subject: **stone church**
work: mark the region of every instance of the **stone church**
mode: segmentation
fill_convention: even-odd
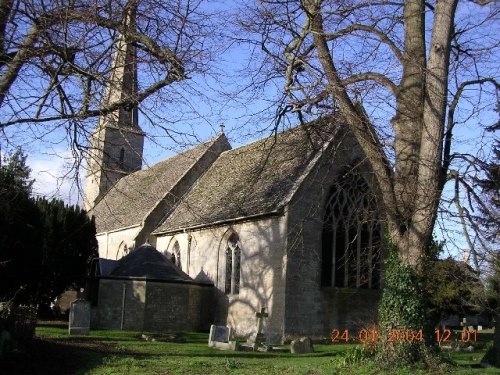
[[[150,262],[161,264],[160,276],[123,274],[115,280],[130,276],[132,295],[142,295],[144,306],[149,294],[137,291],[149,282],[172,284],[172,273],[181,282],[210,291],[192,302],[186,296],[190,316],[201,314],[200,321],[230,325],[238,336],[247,337],[255,333],[255,313],[265,306],[270,316],[264,321],[264,333],[272,343],[300,335],[328,336],[333,328],[358,328],[374,322],[382,279],[383,235],[379,218],[380,206],[375,182],[361,150],[354,138],[335,116],[329,116],[238,148],[232,148],[223,131],[211,139],[145,169],[141,169],[145,133],[140,129],[136,107],[101,117],[92,137],[85,187],[85,207],[96,220],[100,258],[122,262],[122,269],[129,269],[146,256],[131,256],[147,242],[153,251]],[[113,69],[103,100],[107,101],[136,93],[137,79],[134,47],[120,39],[113,62]],[[180,320],[174,315],[168,287],[155,292],[168,308],[152,312],[149,319]],[[119,305],[119,300],[105,302],[122,292],[119,286],[108,290],[108,298],[101,295],[98,304]],[[154,327],[150,322],[135,328]],[[155,310],[155,304],[150,303],[147,308]],[[148,320],[142,312],[139,319]],[[193,292],[181,292],[191,296]]]

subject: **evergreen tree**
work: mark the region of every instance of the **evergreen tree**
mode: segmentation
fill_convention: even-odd
[[[0,239],[0,300],[10,300],[15,296],[15,303],[40,304],[48,306],[55,297],[69,288],[74,288],[83,285],[83,279],[87,274],[87,267],[91,259],[97,256],[97,242],[95,236],[96,232],[94,220],[88,218],[85,211],[76,206],[67,206],[60,200],[49,201],[44,198],[32,199],[31,192],[33,181],[30,177],[30,170],[26,163],[26,155],[18,149],[0,168]]]
[[[20,149],[4,160],[4,164],[0,168],[0,225],[2,229],[0,233],[0,273],[2,281],[0,283],[0,300],[10,300],[15,294],[18,300],[29,304],[36,299],[36,287],[39,276],[39,271],[36,266],[40,261],[40,255],[37,249],[40,242],[39,224],[40,220],[39,213],[30,195],[33,182],[30,178],[30,170],[26,163],[26,156]]]
[[[66,206],[62,200],[49,200],[40,197],[36,202],[42,219],[41,225],[42,231],[42,245],[40,251],[42,256],[41,269],[41,293],[39,297],[39,303],[48,304],[58,295],[68,289],[83,285],[83,279],[87,274],[91,259],[98,256],[97,249],[95,222],[87,216],[86,212],[77,206]]]

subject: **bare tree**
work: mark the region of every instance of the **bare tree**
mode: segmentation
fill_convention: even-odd
[[[455,0],[422,1],[410,0],[399,2],[384,0],[355,1],[305,0],[261,1],[245,10],[246,17],[239,24],[252,35],[248,39],[256,48],[264,51],[264,61],[258,72],[263,83],[278,77],[284,78],[285,110],[297,112],[301,118],[338,110],[366,154],[378,182],[383,202],[388,233],[401,262],[417,274],[422,274],[428,245],[431,238],[445,184],[458,172],[452,167],[467,157],[454,146],[456,126],[468,116],[477,116],[494,108],[500,86],[496,78],[499,69],[495,64],[499,43],[494,24],[498,19],[498,7]],[[467,103],[465,112],[459,112],[462,103]]]
[[[86,147],[88,136],[96,123],[94,118],[111,113],[119,108],[129,109],[148,99],[152,103],[148,106],[155,110],[157,95],[179,82],[188,80],[198,73],[203,73],[212,60],[210,39],[214,38],[212,20],[207,13],[202,0],[178,0],[172,1],[144,0],[1,0],[0,5],[0,126],[3,131],[23,133],[30,128],[32,138],[41,138],[58,128],[62,130],[74,149],[82,150]],[[133,45],[137,53],[136,61],[140,85],[132,95],[103,100],[106,85],[114,70],[125,68],[112,63],[113,54],[120,45],[120,38]],[[134,13],[134,22],[130,25],[126,16]],[[176,100],[172,94],[169,101]]]

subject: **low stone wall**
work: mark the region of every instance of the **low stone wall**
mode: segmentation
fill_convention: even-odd
[[[148,281],[101,279],[99,287],[99,295],[95,318],[98,322],[93,322],[92,327],[106,329],[121,329],[123,316],[123,329],[153,332],[167,332],[208,330],[213,320],[213,287],[182,283],[175,283]],[[125,299],[123,302],[123,290],[125,284]],[[122,305],[124,310],[122,315]]]

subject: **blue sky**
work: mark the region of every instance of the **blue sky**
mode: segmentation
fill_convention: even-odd
[[[149,166],[195,144],[213,137],[220,129],[219,125],[224,122],[226,134],[234,147],[271,134],[274,114],[276,110],[275,100],[284,83],[278,80],[271,82],[264,88],[256,92],[249,90],[241,93],[240,88],[248,84],[250,77],[246,74],[252,49],[242,44],[234,44],[226,50],[227,40],[221,40],[219,46],[222,52],[205,74],[194,75],[187,81],[171,86],[159,96],[148,100],[141,106],[140,123],[148,135],[145,145],[144,165]],[[78,181],[75,177],[74,158],[67,141],[67,131],[64,127],[53,129],[48,125],[37,128],[8,128],[0,138],[3,153],[19,145],[29,154],[28,162],[33,171],[33,176],[36,180],[33,191],[37,194],[61,198],[71,204],[79,201]],[[490,95],[479,96],[478,91],[468,91],[465,96],[457,116],[462,122],[456,129],[455,151],[487,154],[489,149],[480,145],[491,143],[483,137],[493,137],[483,132],[483,127],[496,121],[497,116],[491,103],[479,113],[472,112],[473,106],[487,97],[491,99]],[[489,11],[487,7],[480,8],[467,2],[460,2],[459,17],[464,25]],[[437,230],[438,237],[444,238],[449,237],[456,244],[454,253],[463,246],[463,239],[456,231],[458,227],[454,222],[437,223],[448,229],[446,236],[441,236]],[[212,1],[209,5],[210,11],[222,11],[222,17],[234,17],[224,9],[233,9],[235,2],[225,1]],[[392,109],[389,102],[386,107],[367,108],[372,117],[389,117]],[[475,32],[477,39],[492,35],[498,40],[500,29],[496,23],[497,30],[479,29]],[[490,69],[495,65],[494,72],[498,73],[498,63],[500,56],[488,59],[485,68]],[[88,122],[88,126],[95,126],[97,119]],[[83,176],[84,170],[80,167],[79,171]],[[452,81],[450,90],[455,86]]]

